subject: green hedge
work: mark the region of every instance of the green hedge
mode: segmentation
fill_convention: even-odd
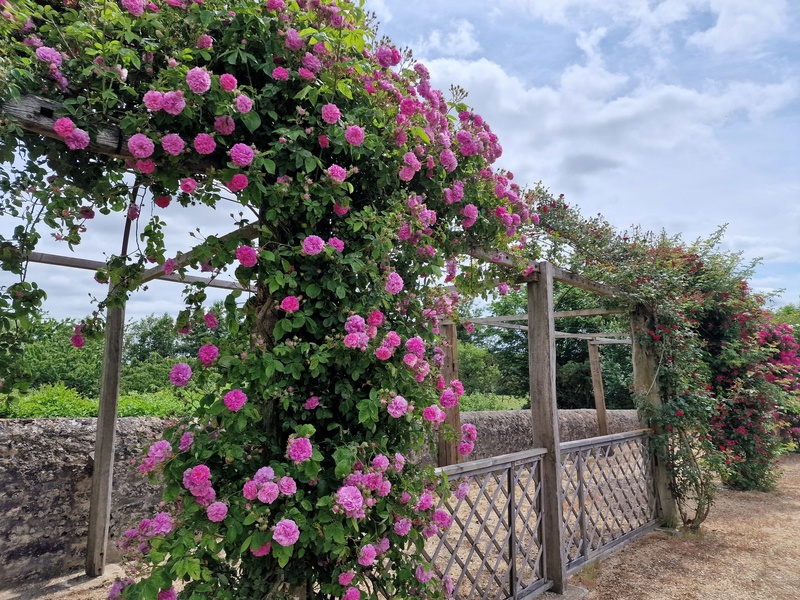
[[[465,394],[460,400],[460,410],[465,411],[482,411],[505,410],[516,410],[522,408],[528,401],[528,397],[483,393],[477,393],[473,394]]]
[[[42,386],[22,396],[0,398],[0,418],[70,418],[97,417],[98,400],[89,399],[61,383]],[[166,418],[190,413],[201,395],[199,392],[180,392],[181,398],[168,390],[149,393],[132,393],[120,397],[118,411],[119,417],[141,417],[148,416]]]

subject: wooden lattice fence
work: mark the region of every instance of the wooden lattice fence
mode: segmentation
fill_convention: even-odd
[[[448,476],[454,496],[439,505],[451,514],[454,523],[444,534],[430,538],[423,553],[442,576],[452,582],[457,600],[497,600],[535,597],[552,587],[544,556],[547,540],[543,533],[544,512],[542,498],[548,491],[542,485],[541,466],[547,450],[535,449],[441,468],[440,472]],[[656,505],[647,433],[641,430],[561,444],[563,510],[561,516],[563,551],[569,573],[653,528],[656,522]]]
[[[518,598],[545,591],[551,586],[544,576],[541,498],[542,498],[541,461],[546,452],[541,448],[442,468],[455,492],[461,485],[461,492],[453,495],[448,502],[439,504],[452,515],[453,524],[445,534],[431,538],[425,548],[425,555],[444,577],[450,577],[458,600]]]
[[[563,532],[567,571],[571,573],[614,546],[642,533],[656,524],[656,505],[647,432],[638,431],[581,440],[561,444],[561,456],[563,469],[562,484],[564,499]]]

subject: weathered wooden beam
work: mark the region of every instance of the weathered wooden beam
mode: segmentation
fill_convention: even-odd
[[[25,131],[60,140],[62,139],[53,129],[54,122],[59,116],[62,106],[59,102],[33,95],[25,95],[16,101],[12,100],[4,103],[0,106],[0,110],[15,119]],[[118,127],[107,127],[93,134],[93,140],[86,149],[87,152],[105,155],[123,159],[132,157],[127,148],[127,139]]]
[[[602,343],[628,343],[630,341],[613,339],[613,338],[609,336],[625,335],[629,334],[619,334],[614,332],[602,333],[580,333],[556,332],[556,338],[567,339],[579,339],[599,342]]]
[[[247,225],[220,237],[219,241],[223,243],[235,238],[253,239],[259,235],[258,228],[254,225]],[[159,279],[169,277],[164,274],[164,265],[159,265],[144,272],[140,280],[140,285],[154,279]],[[198,252],[200,245],[184,253],[179,253],[173,265],[176,269],[185,267],[194,259],[194,255]]]
[[[107,312],[103,362],[92,477],[86,563],[86,574],[92,576],[102,576],[105,567],[111,506],[115,444],[115,435],[124,329],[124,307],[112,307]]]
[[[611,286],[596,282],[581,275],[576,274],[558,267],[553,267],[553,278],[557,281],[595,293],[602,296],[612,297],[620,294],[619,290]]]
[[[545,568],[545,577],[553,582],[553,592],[563,594],[566,584],[566,560],[562,529],[563,509],[562,470],[556,399],[556,365],[553,293],[553,266],[545,262],[538,264],[539,281],[527,283],[529,326],[528,332],[531,414],[533,445],[547,449],[547,454],[543,456],[541,465],[542,483],[541,509],[543,537],[546,541],[543,551]]]
[[[63,140],[53,129],[56,119],[63,115],[63,106],[57,101],[33,95],[24,95],[18,100],[10,100],[0,104],[0,111],[14,119],[24,131],[58,140]],[[119,127],[113,125],[90,131],[91,140],[84,152],[122,159],[128,159],[133,158],[126,145],[131,136],[125,136]],[[210,168],[223,166],[223,164],[205,158],[191,162],[191,168],[198,172],[203,172]]]
[[[627,313],[628,309],[621,308],[613,309],[594,308],[590,309],[583,309],[560,311],[554,311],[554,318],[567,318],[576,317],[597,316]]]
[[[598,424],[598,431],[600,436],[608,435],[608,429],[604,391],[599,351],[597,343],[589,343],[588,347],[594,399]]]
[[[32,252],[25,257],[30,262],[75,268],[94,271],[108,267],[106,263],[100,261],[36,252]],[[156,277],[152,277],[147,280],[159,279],[158,280],[184,284],[191,283],[203,283],[209,287],[222,289],[241,290],[248,290],[237,282],[233,281],[220,280],[189,275],[181,276],[177,274],[167,275],[162,272],[161,276]]]
[[[442,328],[442,337],[445,344],[445,360],[442,369],[442,374],[447,384],[458,378],[458,367],[457,336],[455,324],[444,324]],[[441,430],[438,437],[438,467],[459,464],[458,440],[445,440]],[[447,416],[444,423],[451,426],[458,434],[461,430],[459,404],[452,407],[444,409]]]

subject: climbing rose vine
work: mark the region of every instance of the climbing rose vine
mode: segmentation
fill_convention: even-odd
[[[111,597],[174,599],[178,581],[187,598],[264,598],[308,592],[324,598],[439,598],[452,588],[419,552],[426,539],[449,526],[448,515],[436,511],[435,494],[447,495],[447,485],[408,458],[441,430],[468,455],[477,439],[474,427],[450,432],[442,423],[464,389],[442,378],[441,320],[456,317],[460,293],[437,285],[444,279],[461,289],[508,278],[497,266],[463,259],[477,248],[497,248],[507,257],[532,258],[524,237],[536,216],[511,175],[491,168],[502,148],[488,124],[465,106],[458,88],[450,102],[432,86],[427,69],[375,35],[360,2],[305,0],[232,1],[156,0],[3,2],[0,101],[17,101],[31,93],[57,102],[46,137],[26,133],[12,118],[1,121],[3,211],[21,220],[12,237],[1,241],[3,269],[23,273],[23,254],[34,248],[44,225],[68,245],[79,244],[96,213],[122,213],[138,236],[127,254],[113,257],[97,274],[103,309],[121,304],[148,267],[180,275],[193,266],[213,277],[227,271],[251,293],[232,292],[219,316],[204,310],[204,285],[189,285],[176,327],[187,333],[195,323],[216,327],[223,319],[231,335],[224,342],[207,340],[196,360],[174,365],[169,378],[174,385],[214,386],[190,420],[171,428],[148,451],[140,470],[166,482],[164,511],[126,533],[124,548],[137,565],[137,579],[115,583]],[[187,256],[167,255],[164,216],[201,204],[217,207],[221,216],[237,206],[228,237],[209,236]],[[42,292],[23,281],[3,290],[3,300],[17,316],[40,304]],[[97,316],[80,325],[81,340],[103,328]]]

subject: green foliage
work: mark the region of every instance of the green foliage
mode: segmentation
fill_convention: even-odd
[[[25,346],[24,351],[15,358],[32,372],[31,382],[34,387],[49,385],[62,384],[86,397],[95,397],[99,395],[100,376],[102,365],[103,339],[87,339],[84,348],[74,348],[70,341],[76,323],[69,320],[57,320],[44,317],[34,321],[31,327],[29,341]]]
[[[61,417],[80,418],[97,416],[97,402],[88,399],[75,390],[67,387],[62,383],[44,385],[9,403],[5,408],[3,418],[56,418]]]
[[[488,411],[517,410],[529,405],[529,397],[503,395],[488,393],[471,393],[463,395],[459,402],[461,411]]]
[[[7,397],[0,403],[0,418],[32,419],[37,418],[80,418],[97,417],[98,409],[98,399],[90,399],[61,383],[44,385],[21,396]],[[124,394],[120,396],[118,406],[118,417],[156,417],[161,418],[178,417],[190,414],[202,395],[198,393],[187,393],[177,394],[166,390],[154,393],[144,393]]]
[[[495,394],[501,383],[504,376],[493,354],[487,349],[465,342],[460,341],[458,345],[458,359],[459,379],[463,384],[468,396],[479,394]]]

